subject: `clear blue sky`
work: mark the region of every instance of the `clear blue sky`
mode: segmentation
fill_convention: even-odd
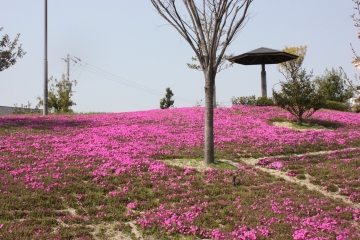
[[[109,0],[105,1],[91,0],[48,0],[48,48],[49,76],[60,78],[66,71],[64,58],[68,54],[81,58],[83,63],[88,63],[107,72],[140,85],[165,93],[165,88],[170,87],[176,96],[195,101],[204,98],[204,80],[202,72],[189,69],[186,64],[194,55],[187,42],[170,26],[158,27],[167,23],[154,11],[150,0]],[[354,79],[355,68],[351,63],[353,56],[350,47],[350,42],[360,53],[360,47],[357,36],[357,30],[349,16],[354,13],[354,3],[350,0],[270,0],[255,0],[250,7],[251,19],[226,52],[237,55],[261,47],[266,47],[280,50],[287,46],[308,45],[308,50],[303,66],[308,70],[313,70],[315,76],[323,74],[325,69],[342,66],[350,78]],[[17,64],[0,73],[0,106],[11,106],[25,104],[30,101],[34,107],[37,103],[36,97],[43,95],[44,29],[44,1],[0,0],[0,26],[5,27],[0,36],[8,33],[13,40],[17,33],[21,33],[20,42],[27,53]],[[72,108],[79,112],[99,111],[106,112],[118,112],[143,110],[159,108],[159,101],[163,96],[155,95],[132,88],[71,65],[71,78],[78,80],[73,99],[78,104]],[[230,106],[230,97],[235,96],[261,95],[260,66],[250,66],[237,65],[220,73],[216,79],[218,101]],[[266,65],[268,94],[270,96],[272,86],[284,78],[275,65]],[[193,106],[192,103],[175,100],[175,107]]]

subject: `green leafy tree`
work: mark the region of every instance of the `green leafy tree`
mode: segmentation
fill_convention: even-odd
[[[353,90],[347,86],[346,87],[345,82],[344,74],[343,72],[339,70],[339,71],[333,68],[330,72],[327,68],[324,75],[320,77],[316,77],[314,81],[317,86],[319,93],[323,95],[324,96],[326,100],[344,103],[353,96]]]
[[[306,70],[301,68],[303,62],[305,58],[307,50],[307,46],[301,46],[297,47],[285,47],[283,51],[299,56],[297,59],[285,62],[279,64],[279,70],[285,77],[286,81],[282,82],[280,80],[281,89],[280,93],[273,90],[273,98],[276,105],[290,112],[297,120],[300,126],[302,124],[304,119],[311,116],[325,105],[325,98],[319,94],[313,81],[311,81],[312,73],[307,74]]]
[[[335,101],[327,100],[326,99],[326,103],[323,108],[328,109],[339,111],[350,111],[351,109],[351,107],[349,103],[343,103]]]
[[[286,110],[292,114],[297,120],[299,125],[302,125],[304,119],[312,116],[315,112],[323,107],[325,103],[325,99],[322,95],[317,92],[315,84],[313,81],[311,81],[312,74],[307,74],[305,69],[298,69],[297,71],[292,73],[291,77],[287,77],[287,81],[283,82],[280,82],[281,87],[281,91],[277,92],[273,89],[273,97],[275,104]]]
[[[279,64],[279,72],[283,74],[286,78],[291,78],[293,74],[296,75],[301,67],[306,55],[307,49],[307,45],[303,46],[285,47],[282,51],[298,56],[298,58],[290,61],[283,62]]]
[[[0,72],[8,68],[13,65],[17,62],[17,58],[21,58],[27,53],[22,49],[22,45],[20,44],[16,50],[16,46],[18,45],[20,34],[17,34],[17,36],[14,40],[13,42],[12,42],[7,34],[5,35],[4,35],[0,41]],[[1,26],[0,31],[4,30]]]
[[[77,104],[76,103],[72,101],[71,97],[73,96],[72,91],[72,85],[76,85],[77,84],[76,80],[69,80],[64,76],[66,75],[62,75],[62,80],[56,80],[58,79],[52,77],[48,80],[49,84],[48,99],[48,110],[49,112],[60,113],[70,113],[74,111],[70,107]],[[37,106],[39,107],[44,105],[43,99],[39,96],[36,98],[40,101],[39,102]]]
[[[166,88],[166,93],[165,97],[160,100],[160,108],[163,109],[167,109],[173,106],[174,102],[175,101],[171,99],[174,95],[171,89],[170,88]]]

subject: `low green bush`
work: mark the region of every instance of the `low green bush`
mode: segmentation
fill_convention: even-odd
[[[256,101],[256,106],[274,106],[275,104],[272,98],[270,98],[263,96],[265,97],[258,97]]]
[[[350,111],[350,106],[348,104],[334,101],[326,100],[325,106],[323,108],[332,110],[343,111]]]
[[[253,95],[251,96],[232,97],[231,99],[232,105],[250,105],[255,106],[256,100],[256,99],[255,95]]]
[[[255,95],[251,95],[253,96],[249,96],[233,97],[231,99],[232,105],[241,105],[260,106],[273,106],[275,105],[273,100],[272,98],[264,97],[260,97],[256,98]]]

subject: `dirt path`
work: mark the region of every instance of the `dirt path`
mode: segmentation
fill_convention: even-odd
[[[316,185],[312,184],[309,180],[311,176],[305,173],[306,179],[300,179],[293,177],[288,176],[286,172],[283,172],[279,170],[274,169],[270,169],[257,165],[257,164],[262,158],[257,159],[251,158],[243,158],[239,160],[244,163],[248,164],[260,170],[268,173],[276,177],[285,179],[286,181],[298,184],[302,186],[306,186],[309,190],[313,190],[319,192],[325,196],[332,199],[336,200],[340,200],[357,209],[360,209],[360,204],[350,201],[349,198],[340,194],[340,190],[337,191],[339,192],[330,192],[326,191],[323,187]],[[307,155],[314,155],[327,153],[329,152],[319,152],[315,153],[307,154]],[[354,221],[353,220],[353,224],[360,230],[360,224]],[[232,164],[236,164],[236,162],[231,162],[233,161],[226,160],[227,162]],[[306,154],[302,154],[302,155],[306,155]]]
[[[302,186],[306,186],[309,190],[314,190],[319,192],[325,196],[334,199],[340,200],[350,205],[355,208],[360,209],[360,204],[354,203],[348,199],[348,197],[339,194],[339,190],[338,192],[329,192],[327,191],[322,187],[311,183],[309,180],[311,176],[305,173],[306,179],[300,179],[293,177],[288,176],[286,172],[283,172],[279,170],[274,169],[270,169],[257,165],[257,164],[260,159],[240,159],[242,162],[250,165],[260,170],[268,173],[276,177],[285,179],[286,181],[298,184]],[[235,162],[232,163],[236,164]]]
[[[239,161],[243,162],[256,168],[260,170],[268,173],[276,177],[281,178],[289,182],[295,183],[306,187],[311,190],[317,191],[329,198],[334,199],[340,200],[346,203],[355,208],[360,209],[360,204],[352,202],[347,197],[340,194],[340,191],[336,192],[330,192],[326,191],[323,187],[310,183],[311,176],[305,173],[306,179],[300,179],[293,177],[288,176],[286,172],[283,172],[279,170],[274,169],[270,169],[257,165],[260,160],[266,157],[262,157],[260,158],[240,158]],[[165,160],[165,162],[171,165],[174,165],[182,167],[189,167],[197,169],[199,171],[203,171],[211,167],[206,166],[202,161],[200,162],[193,159],[189,159],[185,161],[181,161],[181,159],[177,159],[180,161],[175,161],[173,160],[169,161]],[[291,156],[315,155],[318,155],[330,153],[335,150],[327,151],[311,152],[303,154],[295,154]],[[237,167],[238,162],[233,161],[224,159],[219,160],[219,162],[224,162],[229,164],[235,167]],[[290,157],[285,155],[279,155],[277,156],[270,156],[275,158]],[[347,148],[341,150],[352,150],[358,148]]]
[[[335,150],[324,151],[314,152],[310,152],[298,154],[295,154],[289,155],[294,157],[309,156],[319,155],[331,153],[334,151],[343,150],[351,150],[360,149],[358,148],[345,148],[341,149]],[[288,158],[290,156],[288,155],[275,155],[277,156],[272,156],[256,158],[240,158],[240,160],[243,159],[253,159],[254,161],[258,161],[265,158],[286,158],[284,157]],[[239,154],[238,154],[239,156],[241,155]]]

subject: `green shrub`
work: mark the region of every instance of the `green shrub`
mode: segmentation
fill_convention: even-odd
[[[260,97],[256,98],[255,95],[251,95],[253,96],[249,96],[233,97],[231,99],[232,105],[242,105],[259,106],[274,106],[274,102],[272,98],[262,97]]]
[[[73,113],[72,106],[77,105],[72,99],[73,94],[72,87],[73,85],[76,86],[77,82],[76,80],[69,80],[63,73],[62,80],[55,79],[51,76],[48,80],[49,85],[48,88],[48,96],[47,103],[48,111],[54,113]],[[39,100],[37,107],[44,106],[44,99],[39,96],[38,95],[37,100]]]
[[[232,105],[248,105],[255,106],[256,104],[256,99],[255,95],[251,95],[253,96],[248,96],[234,97],[231,98]]]
[[[22,104],[21,107],[18,107],[17,104],[14,104],[15,107],[13,111],[13,114],[22,114],[20,115],[29,114],[40,114],[41,112],[41,111],[37,106],[35,109],[31,108],[31,104],[29,101],[28,104],[23,106]]]
[[[311,81],[312,75],[312,71],[309,75],[305,69],[298,68],[296,71],[290,72],[286,75],[286,81],[280,81],[281,91],[277,92],[273,89],[273,96],[275,104],[291,113],[297,120],[299,125],[302,125],[303,121],[313,115],[317,111],[323,107],[326,99],[317,90],[315,85],[313,81]]]
[[[326,100],[325,106],[322,108],[328,109],[340,111],[350,111],[350,106],[347,104],[339,102],[334,101]]]
[[[169,109],[167,108],[173,107],[174,101],[173,99],[172,101],[172,98],[174,95],[171,89],[170,88],[166,88],[166,93],[165,97],[160,100],[160,109]]]
[[[329,71],[327,68],[325,71],[325,75],[321,76],[315,78],[314,81],[317,86],[319,93],[323,95],[327,101],[328,100],[338,102],[344,102],[348,99],[353,97],[353,91],[351,87],[346,85],[344,82],[346,78],[346,74],[339,69],[339,71],[333,68]]]
[[[275,104],[272,98],[269,98],[265,96],[261,97],[258,97],[256,101],[256,106],[274,106]]]

